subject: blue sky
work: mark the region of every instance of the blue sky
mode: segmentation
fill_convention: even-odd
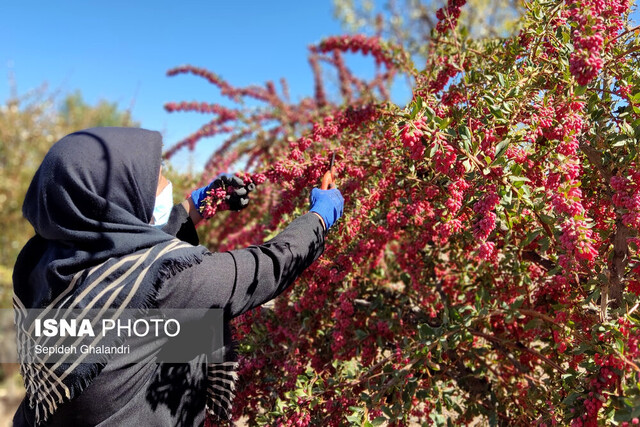
[[[189,64],[211,69],[235,85],[260,84],[268,80],[278,81],[282,76],[288,80],[292,99],[299,99],[313,92],[313,81],[307,61],[307,47],[325,37],[343,32],[339,23],[333,16],[332,0],[300,1],[287,0],[205,1],[93,1],[87,0],[39,1],[1,1],[0,10],[0,65],[3,77],[0,83],[0,101],[9,97],[9,72],[14,74],[19,95],[48,82],[48,88],[64,93],[80,90],[88,102],[94,103],[101,99],[117,102],[124,109],[133,104],[132,115],[144,127],[161,131],[168,146],[196,130],[209,116],[186,113],[167,114],[162,107],[168,101],[198,101],[215,102],[220,100],[217,90],[203,79],[192,76],[166,77],[166,71],[175,66]],[[191,160],[200,165],[208,147],[204,146]],[[185,153],[174,162],[183,164],[190,157]]]
[[[189,64],[212,70],[235,85],[261,84],[268,80],[278,81],[282,76],[288,80],[292,99],[296,100],[313,93],[313,82],[307,59],[309,45],[317,43],[325,37],[343,33],[341,26],[333,16],[333,0],[296,1],[292,0],[198,0],[194,1],[138,0],[121,1],[64,0],[60,1],[7,0],[0,2],[0,71],[0,102],[10,96],[9,73],[14,74],[19,95],[48,82],[49,89],[66,93],[80,90],[87,101],[93,104],[102,99],[117,103],[122,108],[132,107],[132,115],[143,127],[161,131],[167,147],[195,131],[211,117],[192,113],[166,113],[163,104],[170,101],[221,102],[217,89],[203,79],[191,76],[166,77],[166,71],[178,65]],[[174,158],[173,164],[182,170],[192,161],[196,169],[202,165],[219,140],[211,139],[202,141],[194,154],[184,151]],[[371,73],[373,61],[350,58],[351,64],[360,71]],[[393,92],[394,101],[402,105],[409,100],[409,91],[400,89]]]

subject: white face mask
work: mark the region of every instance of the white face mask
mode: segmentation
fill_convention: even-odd
[[[167,186],[162,190],[160,194],[156,196],[152,220],[151,219],[151,224],[156,227],[160,228],[167,224],[169,219],[170,213],[173,207],[173,202],[172,185],[170,181],[169,181]]]

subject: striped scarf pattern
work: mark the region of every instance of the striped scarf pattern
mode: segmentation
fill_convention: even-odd
[[[163,281],[185,268],[201,261],[201,256],[195,253],[193,245],[174,239],[120,258],[111,258],[100,264],[76,273],[66,289],[47,305],[39,316],[43,318],[50,314],[71,310],[85,312],[92,309],[109,310],[109,315],[115,320],[126,309],[139,309],[141,313],[154,306],[154,297]],[[48,354],[40,354],[37,360],[33,361],[33,349],[49,337],[34,337],[32,322],[28,322],[28,310],[15,293],[13,300],[19,358],[22,362],[20,367],[30,406],[34,411],[37,426],[46,421],[59,406],[79,395],[101,371],[109,360],[110,355],[104,355],[104,360],[94,363],[82,363],[83,356],[79,355],[70,360],[65,356],[60,356],[52,363]],[[225,351],[223,363],[209,364],[207,368],[208,380],[206,411],[222,420],[231,419],[231,406],[234,395],[237,363],[233,351]],[[101,340],[110,339],[106,337],[96,336],[93,344],[98,346]]]

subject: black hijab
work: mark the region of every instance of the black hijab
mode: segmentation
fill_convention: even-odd
[[[53,145],[35,175],[27,192],[23,206],[23,214],[35,229],[36,235],[25,246],[18,257],[14,271],[14,292],[27,308],[40,308],[46,305],[66,287],[76,272],[101,263],[109,258],[122,256],[174,238],[149,224],[153,211],[161,159],[162,139],[158,132],[135,128],[92,128],[68,135]]]

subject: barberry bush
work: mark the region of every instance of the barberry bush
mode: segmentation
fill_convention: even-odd
[[[628,24],[628,0],[527,1],[516,35],[499,39],[472,39],[456,23],[465,0],[448,0],[428,41],[426,66],[417,70],[403,47],[362,35],[331,37],[310,49],[309,61],[315,76],[315,95],[294,103],[288,99],[286,84],[236,88],[210,71],[184,65],[168,74],[195,74],[215,85],[237,106],[201,103],[168,103],[168,111],[196,111],[213,114],[214,119],[166,153],[199,143],[204,136],[225,135],[225,141],[208,162],[201,183],[239,163],[262,183],[250,207],[236,215],[216,214],[202,233],[211,249],[224,250],[261,242],[308,209],[309,189],[318,185],[331,152],[337,153],[337,183],[345,198],[345,215],[328,234],[325,254],[269,309],[251,311],[236,321],[236,335],[242,355],[235,415],[257,425],[395,425],[480,423],[494,425],[634,425],[640,417],[640,257],[640,161],[638,154],[640,107],[637,30]],[[412,79],[413,95],[409,105],[399,107],[388,101],[390,82],[399,75]],[[375,77],[365,81],[345,66],[346,54],[369,55],[377,65]],[[329,91],[322,77],[330,68],[336,73],[339,90]]]

